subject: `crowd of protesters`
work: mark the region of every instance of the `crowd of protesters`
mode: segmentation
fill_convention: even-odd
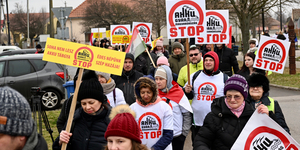
[[[253,62],[255,58],[256,45],[255,41],[251,40],[249,53],[244,56],[243,66],[240,70],[232,49],[222,44],[213,45],[214,51],[212,51],[212,45],[190,45],[189,50],[189,55],[186,55],[186,51],[181,40],[173,42],[170,54],[164,47],[163,40],[159,39],[153,49],[149,44],[146,50],[135,59],[133,54],[127,53],[125,57],[122,76],[112,75],[104,72],[85,70],[83,74],[82,81],[79,88],[76,107],[70,133],[65,131],[73,97],[68,98],[63,104],[60,114],[57,120],[57,127],[59,134],[52,146],[53,150],[60,149],[63,143],[67,144],[67,149],[76,150],[99,150],[103,149],[108,150],[153,150],[183,150],[186,137],[191,130],[193,149],[198,150],[208,149],[219,150],[227,150],[231,148],[256,108],[259,113],[264,113],[268,115],[290,134],[278,101],[269,97],[269,81],[266,75],[265,71],[253,68]],[[48,149],[45,140],[36,131],[36,126],[32,119],[29,105],[24,97],[16,91],[8,87],[1,87],[0,92],[0,150],[3,146],[12,150],[16,149],[41,150]],[[94,40],[94,46],[113,49],[108,39]],[[78,75],[78,69],[74,79],[74,87],[78,86],[76,82]],[[190,61],[187,65],[187,57]],[[189,64],[189,76],[187,70]]]

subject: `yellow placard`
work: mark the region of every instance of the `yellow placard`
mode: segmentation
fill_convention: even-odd
[[[110,38],[110,30],[107,30],[106,33],[106,37],[109,38]]]
[[[131,35],[112,35],[112,43],[122,43],[120,44],[130,43],[131,37]]]
[[[102,34],[103,33],[93,33],[93,38],[102,38],[103,37]],[[100,36],[98,35],[100,34]]]
[[[47,40],[44,53],[43,60],[66,65],[97,71],[104,72],[117,75],[121,75],[125,58],[126,53],[92,46],[65,41],[51,38],[47,38]]]

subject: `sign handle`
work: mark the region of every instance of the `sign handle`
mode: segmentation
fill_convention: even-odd
[[[211,44],[211,51],[214,51],[214,44]]]
[[[186,48],[186,54],[187,58],[186,56],[187,60],[187,73],[188,81],[188,85],[190,85],[190,73],[189,58],[189,42],[188,44],[189,38],[186,38],[185,48],[186,46],[185,50]]]
[[[147,53],[155,69],[156,68],[157,68],[149,52],[147,48],[145,50]]]
[[[78,93],[82,78],[83,72],[84,69],[82,68],[79,69],[78,78],[76,82],[76,85],[74,95],[72,99],[71,107],[70,110],[67,123],[66,130],[67,132],[71,132],[70,131],[72,124],[75,110],[76,106],[77,99]],[[61,150],[66,150],[67,146],[67,143],[62,143],[62,145]]]

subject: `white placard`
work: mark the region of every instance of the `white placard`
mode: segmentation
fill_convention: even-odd
[[[259,114],[256,110],[248,121],[244,128],[235,142],[231,149],[232,150],[257,150],[261,149],[272,150],[299,150],[300,146],[285,130],[266,114]]]
[[[202,34],[207,38],[199,37],[197,37],[195,42],[197,43],[195,44],[227,44],[229,43],[229,39],[231,38],[229,34],[229,11],[227,10],[207,10],[206,13],[206,32]]]
[[[91,28],[91,33],[99,33],[97,32],[101,33],[106,32],[106,28]]]
[[[129,24],[127,25],[112,25],[110,26],[110,30],[111,32],[110,31],[111,36],[110,36],[112,39],[112,35],[130,35],[130,26]],[[111,44],[114,45],[123,45],[125,44],[116,43],[112,43],[112,41],[111,39]]]
[[[152,27],[152,23],[137,22],[133,22],[132,29],[132,33],[133,31],[133,30],[136,26],[137,27],[141,36],[146,44],[151,44],[152,40],[151,41]]]
[[[263,36],[262,34],[259,44],[260,42],[260,45],[257,52],[253,67],[265,70],[269,70],[273,72],[281,73],[282,74],[284,70],[284,68],[289,51],[290,46],[290,42],[285,41],[277,39],[272,38],[267,36]]]
[[[166,9],[167,29],[168,39],[184,38],[199,37],[204,37],[203,33],[207,32],[206,31],[206,26],[205,13],[206,9],[205,5],[205,0],[166,0]]]

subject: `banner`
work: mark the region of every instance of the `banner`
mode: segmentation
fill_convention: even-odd
[[[199,37],[206,38],[204,34],[202,33],[206,33],[206,26],[205,13],[206,9],[205,5],[205,0],[166,0],[166,9],[167,29],[168,39],[187,38],[195,37]]]
[[[106,28],[91,28],[91,33],[101,33],[106,32]]]
[[[112,35],[112,43],[122,43],[120,44],[130,43],[131,37],[131,35]]]
[[[47,40],[44,53],[43,60],[46,61],[62,64],[81,68],[98,71],[104,72],[121,76],[126,53],[92,46],[65,41],[51,38],[47,38]]]
[[[130,25],[111,25],[110,28],[111,33],[110,31],[110,37],[112,37],[112,35],[130,35]],[[111,40],[111,45],[125,45],[121,43],[112,43],[112,42]]]
[[[206,38],[201,37],[197,37],[195,42],[197,43],[195,44],[228,44],[231,37],[229,35],[229,11],[227,10],[207,10],[206,13],[206,32],[203,33],[203,34]]]
[[[274,72],[280,73],[282,74],[284,70],[285,63],[288,56],[290,46],[290,42],[272,38],[267,36],[262,35],[259,43],[260,43],[254,63],[253,67]]]
[[[134,22],[133,21],[132,29],[132,33],[135,27],[138,27],[136,28],[140,31],[139,32],[145,43],[151,45],[152,40],[151,42],[152,28],[152,23],[135,22]]]
[[[285,130],[266,114],[259,114],[256,110],[248,121],[247,123],[232,147],[231,150],[258,150],[262,149],[267,150],[299,150],[300,146]]]

